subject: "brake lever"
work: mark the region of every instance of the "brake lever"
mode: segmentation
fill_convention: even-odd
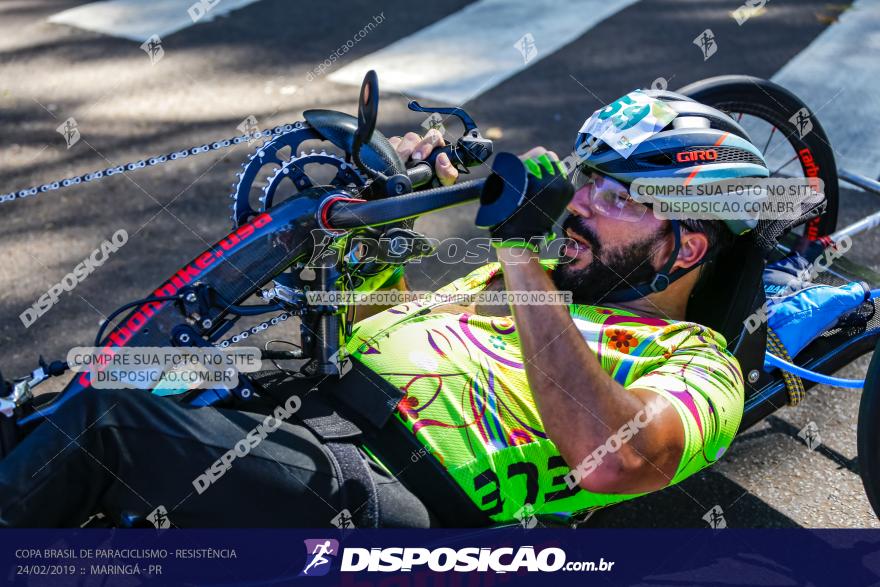
[[[484,164],[493,153],[493,141],[482,136],[479,129],[469,114],[461,108],[431,107],[424,107],[413,100],[408,103],[408,108],[413,111],[434,114],[444,114],[457,117],[464,127],[464,133],[454,144],[431,150],[431,154],[424,160],[407,164],[407,172],[380,179],[374,179],[367,188],[360,193],[362,197],[379,197],[398,196],[412,192],[414,188],[425,186],[433,180],[436,160],[440,154],[446,153],[452,164],[460,173],[469,174],[469,168]]]
[[[443,107],[423,107],[415,100],[411,100],[408,104],[408,108],[413,111],[420,112],[443,114],[457,116],[464,126],[465,130],[464,134],[468,134],[472,130],[477,130],[477,125],[467,112],[460,108],[456,107],[449,108]]]
[[[457,140],[455,145],[449,145],[433,151],[426,161],[433,168],[437,155],[446,152],[451,161],[461,173],[470,173],[468,168],[483,164],[493,153],[493,144],[492,140],[482,137],[477,125],[469,114],[461,108],[455,107],[450,108],[442,107],[423,107],[417,101],[413,100],[408,103],[408,109],[416,112],[433,113],[449,115],[457,117],[464,127],[463,135]]]

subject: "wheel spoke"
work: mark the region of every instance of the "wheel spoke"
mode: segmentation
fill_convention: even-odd
[[[762,155],[766,154],[766,151],[772,139],[773,135],[777,129],[775,125],[773,125],[771,131],[771,132],[764,147],[761,152],[762,152]]]
[[[771,176],[775,175],[777,173],[791,163],[798,157],[797,152],[795,155],[784,164],[771,172]]]

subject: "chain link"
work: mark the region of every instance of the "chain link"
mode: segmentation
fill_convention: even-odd
[[[288,312],[284,312],[269,320],[264,321],[229,338],[214,344],[219,348],[226,348],[233,344],[237,343],[259,333],[277,325],[291,318],[293,314]]]
[[[118,174],[163,164],[170,160],[172,161],[212,151],[220,150],[228,147],[263,138],[268,138],[292,131],[301,127],[301,123],[278,125],[273,128],[242,135],[173,152],[159,156],[114,166],[84,174],[0,195],[0,204],[84,183],[95,181]]]

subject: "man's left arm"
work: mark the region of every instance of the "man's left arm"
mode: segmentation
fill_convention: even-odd
[[[521,344],[526,374],[547,434],[569,466],[574,469],[622,429],[637,430],[627,442],[615,443],[619,450],[606,453],[589,473],[580,477],[580,486],[590,492],[622,494],[647,492],[666,487],[674,476],[679,465],[685,444],[684,426],[675,408],[662,396],[648,389],[624,388],[606,373],[574,324],[566,304],[515,304],[513,312]],[[504,268],[505,285],[508,291],[557,291],[536,254],[530,254],[524,263],[523,250],[498,248],[498,257]]]

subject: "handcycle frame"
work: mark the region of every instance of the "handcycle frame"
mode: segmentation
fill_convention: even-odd
[[[412,192],[405,184],[421,185],[430,179],[424,164],[408,171],[401,164],[396,168],[386,169],[370,177],[386,185],[404,184],[402,194],[365,202],[360,193],[326,186],[311,188],[250,219],[197,256],[145,298],[139,301],[100,343],[106,353],[123,346],[210,346],[226,333],[238,317],[282,310],[301,318],[304,350],[267,353],[276,359],[311,359],[310,378],[324,378],[344,375],[345,307],[309,305],[305,290],[276,282],[273,296],[263,296],[267,303],[255,306],[242,304],[285,270],[303,262],[313,250],[315,235],[325,234],[343,240],[363,230],[390,225],[425,214],[479,199],[485,180],[473,180],[452,186]],[[22,434],[72,397],[91,388],[87,373],[78,374],[57,399],[34,410],[31,390],[48,377],[64,371],[57,363],[43,364],[28,377],[17,380],[9,396],[0,399],[0,416],[15,420]],[[754,373],[743,368],[748,384],[741,432],[789,403],[785,382],[777,370]],[[874,349],[880,339],[880,326],[837,341],[833,335],[822,341],[827,351],[807,356],[797,364],[819,373],[831,373]],[[867,494],[877,512],[880,501],[880,447],[873,440],[880,425],[880,399],[867,406],[864,396],[860,418],[860,461],[871,467],[870,483],[863,470]],[[210,405],[236,398],[246,402],[255,391],[246,378],[233,390],[211,389],[184,394],[178,397],[196,405]],[[377,86],[364,84],[373,89],[365,99],[362,87],[355,151],[372,140],[376,111]],[[308,283],[311,292],[333,292],[347,270],[340,257],[335,265],[317,267]],[[880,210],[827,237],[829,242],[874,228],[880,224]],[[880,183],[841,168],[837,178],[880,196]],[[880,361],[875,353],[864,392],[874,398],[880,397]],[[510,178],[498,202],[508,202],[518,197],[525,185],[517,185],[513,175],[496,166],[494,173]],[[487,226],[497,221],[488,205],[481,209],[480,225]],[[15,442],[6,428],[2,441],[7,447]]]

